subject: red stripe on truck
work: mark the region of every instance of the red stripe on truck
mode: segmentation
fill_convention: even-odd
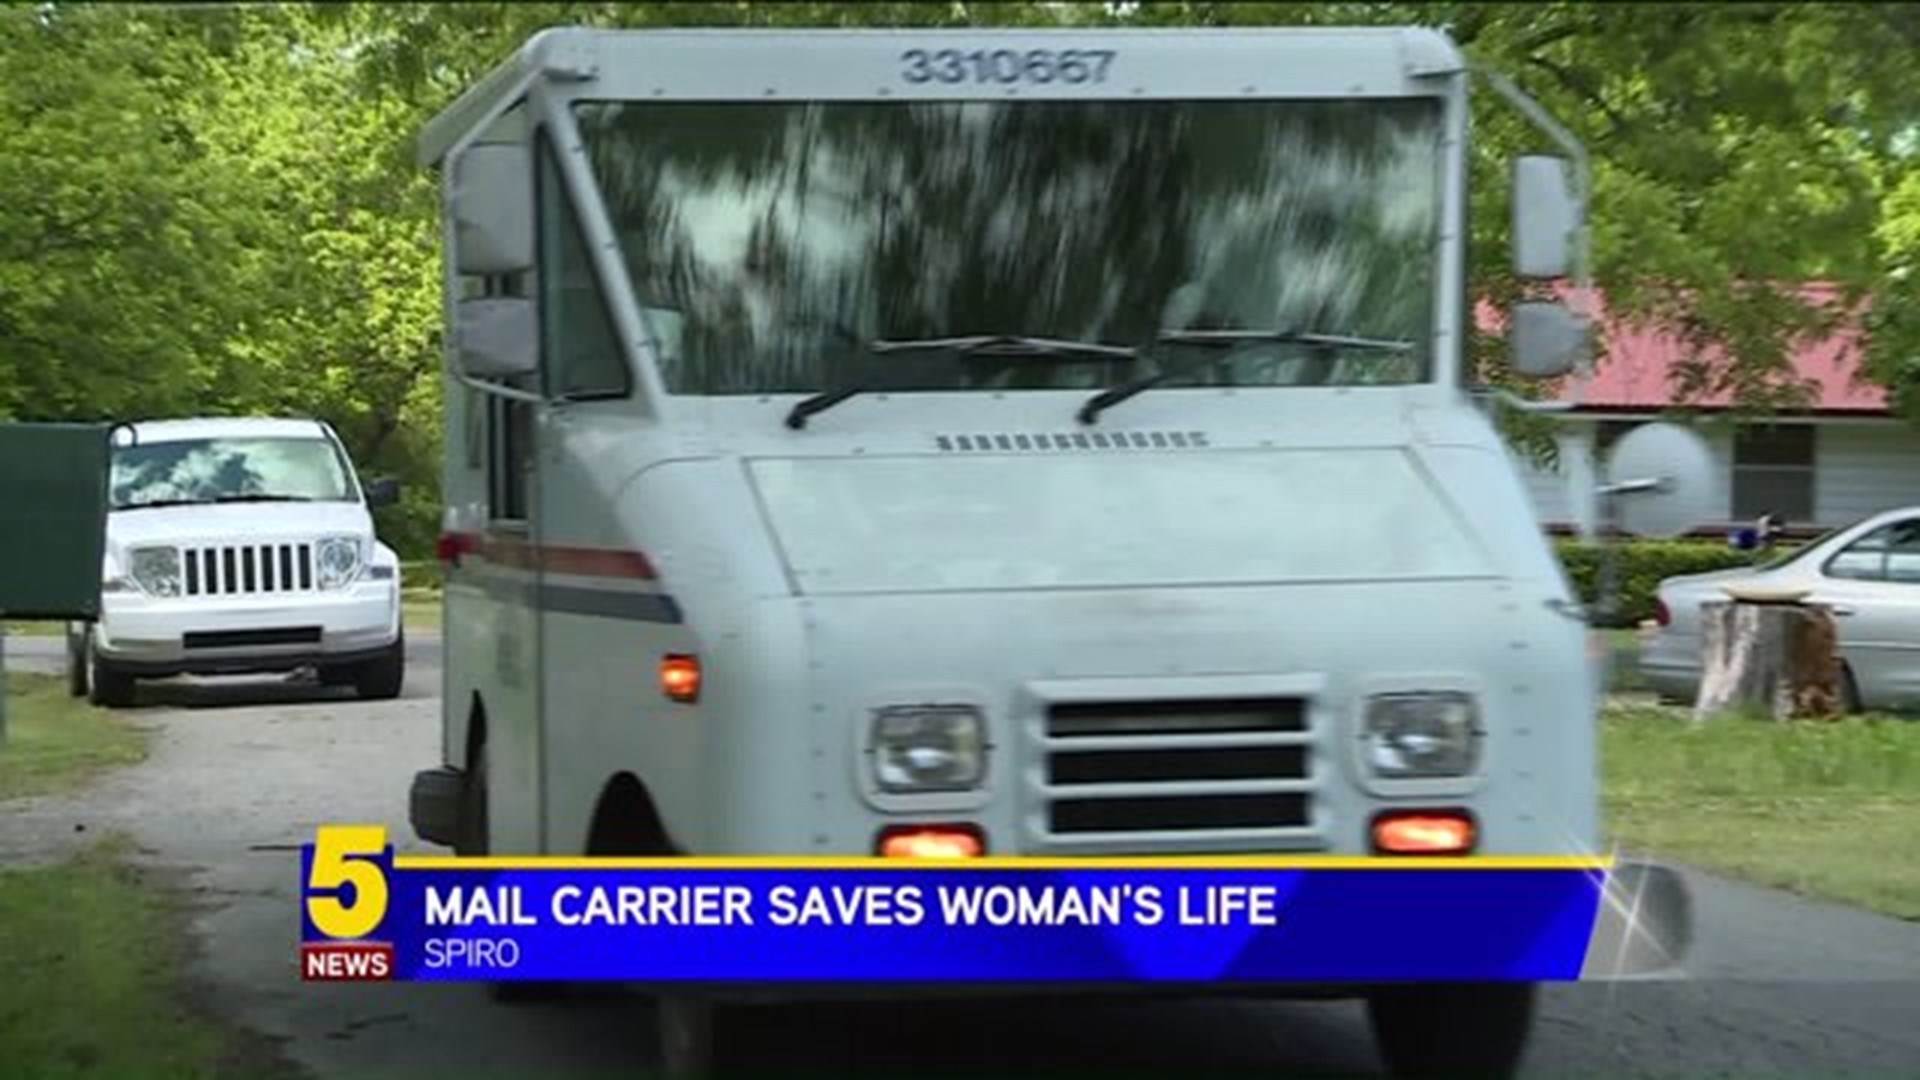
[[[646,580],[656,580],[657,573],[645,554],[635,551],[556,545],[535,545],[515,536],[499,533],[443,533],[436,544],[440,560],[457,564],[462,556],[469,554],[485,561],[514,568],[569,575]]]

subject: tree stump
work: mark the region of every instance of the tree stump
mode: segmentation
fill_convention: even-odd
[[[1762,714],[1777,720],[1833,717],[1841,711],[1840,670],[1835,619],[1825,607],[1792,601],[1731,600],[1703,603],[1701,611],[1703,673],[1694,709],[1696,721],[1733,709]]]

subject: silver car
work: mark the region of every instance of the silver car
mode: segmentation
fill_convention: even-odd
[[[1657,587],[1657,631],[1641,652],[1640,668],[1647,685],[1665,697],[1693,699],[1701,676],[1701,604],[1728,598],[1722,587],[1735,582],[1772,589],[1808,589],[1808,601],[1831,605],[1838,620],[1843,667],[1842,690],[1849,711],[1920,709],[1920,505],[1885,512],[1828,533],[1804,546],[1758,566],[1668,578]]]

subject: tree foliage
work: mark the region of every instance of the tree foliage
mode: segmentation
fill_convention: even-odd
[[[1007,25],[1184,26],[1418,24],[1445,26],[1476,62],[1502,69],[1582,139],[1593,157],[1594,272],[1612,314],[1675,328],[1692,347],[1683,392],[1729,391],[1754,408],[1797,403],[1786,359],[1792,345],[1870,300],[1867,370],[1920,419],[1920,85],[1905,60],[1920,43],[1920,8],[1905,5],[1461,3],[1167,3],[1112,4],[830,3],[512,3],[217,6],[48,4],[0,8],[0,417],[95,418],[224,411],[307,412],[335,423],[365,470],[400,475],[410,502],[382,524],[401,545],[418,549],[433,528],[438,474],[439,257],[434,178],[411,161],[411,139],[425,120],[542,26]],[[1479,295],[1506,303],[1526,287],[1508,271],[1504,171],[1514,152],[1546,147],[1509,107],[1485,90],[1476,98],[1472,275]],[[1482,336],[1474,346],[1486,377],[1504,381],[1497,340]],[[1809,280],[1834,286],[1810,297]]]

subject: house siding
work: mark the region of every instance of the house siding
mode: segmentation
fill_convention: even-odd
[[[1817,437],[1815,495],[1818,524],[1824,527],[1837,527],[1894,507],[1920,504],[1920,430],[1898,421],[1823,424]]]
[[[1920,430],[1895,420],[1811,421],[1818,427],[1814,452],[1814,521],[1788,522],[1793,527],[1826,529],[1841,526],[1892,507],[1920,504]],[[1563,460],[1558,469],[1528,465],[1522,472],[1529,496],[1542,527],[1577,527],[1594,508],[1576,506],[1574,490],[1568,479],[1566,455],[1577,454],[1596,424],[1592,421],[1569,421],[1559,439]],[[1718,519],[1700,522],[1702,529],[1723,525],[1733,520],[1733,437],[1730,431],[1709,428],[1701,432],[1711,453]]]

